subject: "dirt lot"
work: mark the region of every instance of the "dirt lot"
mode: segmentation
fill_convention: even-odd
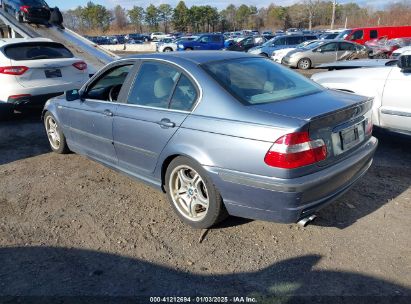
[[[306,228],[296,226],[232,218],[207,233],[203,241],[199,242],[201,231],[191,229],[182,224],[173,213],[164,195],[76,154],[58,155],[49,152],[48,144],[38,114],[30,115],[19,115],[11,121],[0,123],[0,303],[13,303],[17,296],[31,296],[25,300],[55,303],[56,296],[68,303],[75,302],[78,296],[86,296],[85,303],[115,301],[110,296],[144,296],[137,301],[148,304],[150,296],[253,296],[261,303],[304,303],[310,300],[328,303],[411,303],[411,163],[410,138],[379,132],[375,134],[381,140],[373,166],[355,187],[332,205],[321,211],[317,220]],[[121,298],[135,303],[136,298]]]

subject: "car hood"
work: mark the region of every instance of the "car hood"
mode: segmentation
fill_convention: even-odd
[[[275,114],[299,119],[309,121],[315,118],[321,117],[353,106],[357,104],[365,101],[369,98],[361,96],[332,90],[323,90],[318,93],[296,98],[271,103],[249,106],[256,110]]]

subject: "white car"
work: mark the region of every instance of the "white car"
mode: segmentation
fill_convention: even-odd
[[[174,42],[165,43],[158,45],[157,51],[160,52],[166,52],[177,51],[177,46],[178,42],[183,41],[189,41],[194,40],[199,36],[185,36],[187,37],[182,37],[178,39],[173,41]]]
[[[351,69],[314,74],[311,78],[318,83],[328,88],[349,92],[374,98],[373,111],[373,123],[376,126],[394,131],[411,135],[411,109],[410,96],[407,89],[411,84],[411,53],[407,53],[399,57],[398,66],[393,66],[370,68]]]
[[[396,59],[403,54],[407,52],[411,52],[411,46],[405,46],[407,47],[403,47],[396,50],[391,54],[391,58]]]
[[[157,41],[161,39],[167,38],[171,38],[171,36],[162,32],[153,32],[150,36],[151,40],[153,41]]]
[[[11,111],[21,105],[34,106],[43,106],[48,99],[55,96],[60,95],[67,90],[80,89],[85,82],[89,79],[89,75],[87,65],[84,61],[76,57],[63,45],[44,38],[12,38],[10,39],[0,39],[0,81],[1,85],[0,96],[0,111]]]

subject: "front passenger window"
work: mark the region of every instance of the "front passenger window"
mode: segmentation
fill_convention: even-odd
[[[86,99],[100,100],[105,101],[117,101],[117,99],[123,84],[125,81],[133,65],[129,64],[130,65],[117,66],[108,71],[95,81],[87,90],[85,96]]]

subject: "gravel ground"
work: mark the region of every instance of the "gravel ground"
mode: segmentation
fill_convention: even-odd
[[[333,204],[319,212],[319,218],[307,227],[233,218],[208,231],[200,243],[201,231],[191,229],[181,223],[173,213],[164,195],[77,154],[59,155],[51,153],[38,114],[21,115],[0,124],[0,303],[12,303],[16,296],[27,296],[26,300],[54,303],[55,297],[67,296],[67,304],[79,300],[78,296],[88,296],[85,303],[113,301],[112,296],[253,296],[261,303],[302,303],[327,299],[324,303],[411,303],[411,297],[411,163],[410,138],[376,131],[380,143],[372,168],[350,191]],[[149,303],[149,298],[139,298],[141,303]],[[333,296],[330,298],[315,298],[315,296]]]

